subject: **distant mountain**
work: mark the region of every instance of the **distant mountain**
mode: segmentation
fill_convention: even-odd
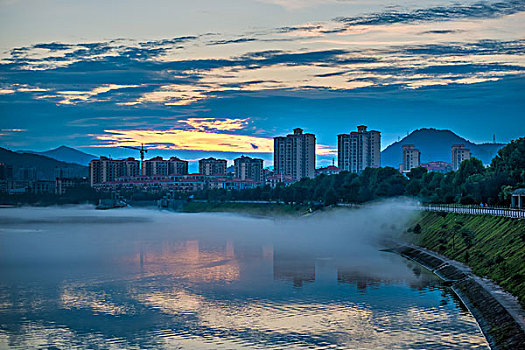
[[[390,145],[381,153],[381,166],[390,166],[398,168],[402,161],[402,146],[408,144],[413,144],[421,153],[421,162],[425,163],[433,161],[443,161],[451,163],[451,146],[455,144],[464,144],[466,148],[470,149],[472,156],[478,158],[485,164],[490,164],[492,159],[505,144],[493,143],[475,144],[457,135],[453,132],[449,130],[425,129],[420,129],[414,131],[401,140]]]
[[[30,151],[17,151],[23,153],[31,153],[41,155],[61,161],[70,163],[74,163],[82,165],[88,165],[91,160],[99,157],[91,155],[67,146],[60,146],[58,148],[42,152]]]
[[[13,174],[16,176],[20,168],[37,168],[37,178],[44,180],[54,180],[59,170],[63,170],[64,173],[71,177],[88,177],[88,167],[82,165],[63,162],[41,155],[30,153],[23,153],[13,152],[0,147],[0,162],[13,166]]]

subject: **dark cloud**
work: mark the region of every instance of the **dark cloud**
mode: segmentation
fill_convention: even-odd
[[[491,2],[479,2],[467,5],[438,6],[429,8],[406,11],[388,11],[361,16],[353,17],[339,17],[334,20],[343,23],[347,26],[364,25],[383,25],[399,23],[403,23],[445,21],[449,20],[470,18],[474,19],[481,18],[491,18],[509,15],[520,12],[525,11],[525,2],[522,0],[509,0],[511,1]]]
[[[318,30],[322,28],[322,25],[303,25],[299,26],[291,26],[281,27],[277,29],[277,32],[284,33],[286,33],[298,31],[311,31]]]
[[[59,43],[53,42],[55,43],[50,43],[38,44],[34,45],[33,48],[42,49],[46,49],[50,51],[56,51],[67,50],[71,48],[72,46],[73,45]]]
[[[239,39],[226,40],[222,40],[214,41],[208,44],[209,45],[221,45],[232,44],[250,42],[258,40],[254,38],[237,38]]]
[[[425,55],[454,56],[475,55],[497,55],[501,54],[514,55],[521,55],[525,54],[525,40],[506,41],[488,40],[481,40],[481,41],[469,43],[457,43],[435,44],[431,44],[411,46],[397,47],[399,53],[402,54]]]
[[[428,30],[430,31],[425,31],[419,33],[421,34],[451,34],[455,33],[464,32],[461,30]]]

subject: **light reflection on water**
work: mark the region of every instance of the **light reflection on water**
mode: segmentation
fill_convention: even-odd
[[[352,243],[360,241],[354,236],[348,243],[341,237],[312,236],[302,235],[295,245],[281,236],[302,224],[233,216],[201,214],[189,215],[134,210],[105,212],[76,209],[22,209],[0,210],[0,348],[94,348],[135,349],[154,348],[225,349],[239,348],[410,349],[486,349],[487,345],[472,316],[462,308],[449,289],[433,276],[411,263],[363,242],[352,250]],[[333,217],[319,225],[327,229],[331,221]],[[314,227],[318,222],[310,221],[307,226]]]

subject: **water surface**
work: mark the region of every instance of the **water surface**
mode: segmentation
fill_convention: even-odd
[[[475,321],[445,285],[420,267],[395,255],[379,251],[381,238],[386,234],[394,234],[402,228],[405,214],[381,208],[374,211],[344,212],[297,220],[276,220],[217,214],[181,214],[131,209],[108,211],[96,211],[89,207],[28,209],[0,209],[0,348],[26,349],[103,348],[119,349],[176,348],[201,349],[281,348],[314,349],[487,349],[487,345]]]

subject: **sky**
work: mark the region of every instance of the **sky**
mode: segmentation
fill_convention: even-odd
[[[361,123],[382,132],[382,148],[417,128],[449,129],[474,142],[491,142],[494,133],[498,142],[508,142],[525,134],[525,0],[466,1],[424,0],[417,1],[341,0],[197,0],[191,1],[141,0],[0,0],[0,146],[15,150],[44,150],[67,145],[94,155],[139,156],[132,151],[117,147],[144,144],[149,149],[148,156],[175,156],[192,161],[208,156],[232,159],[242,154],[264,158],[266,166],[272,163],[273,137],[290,133],[298,126],[317,136],[317,162],[319,166],[330,164],[337,155],[337,134],[352,132]]]

